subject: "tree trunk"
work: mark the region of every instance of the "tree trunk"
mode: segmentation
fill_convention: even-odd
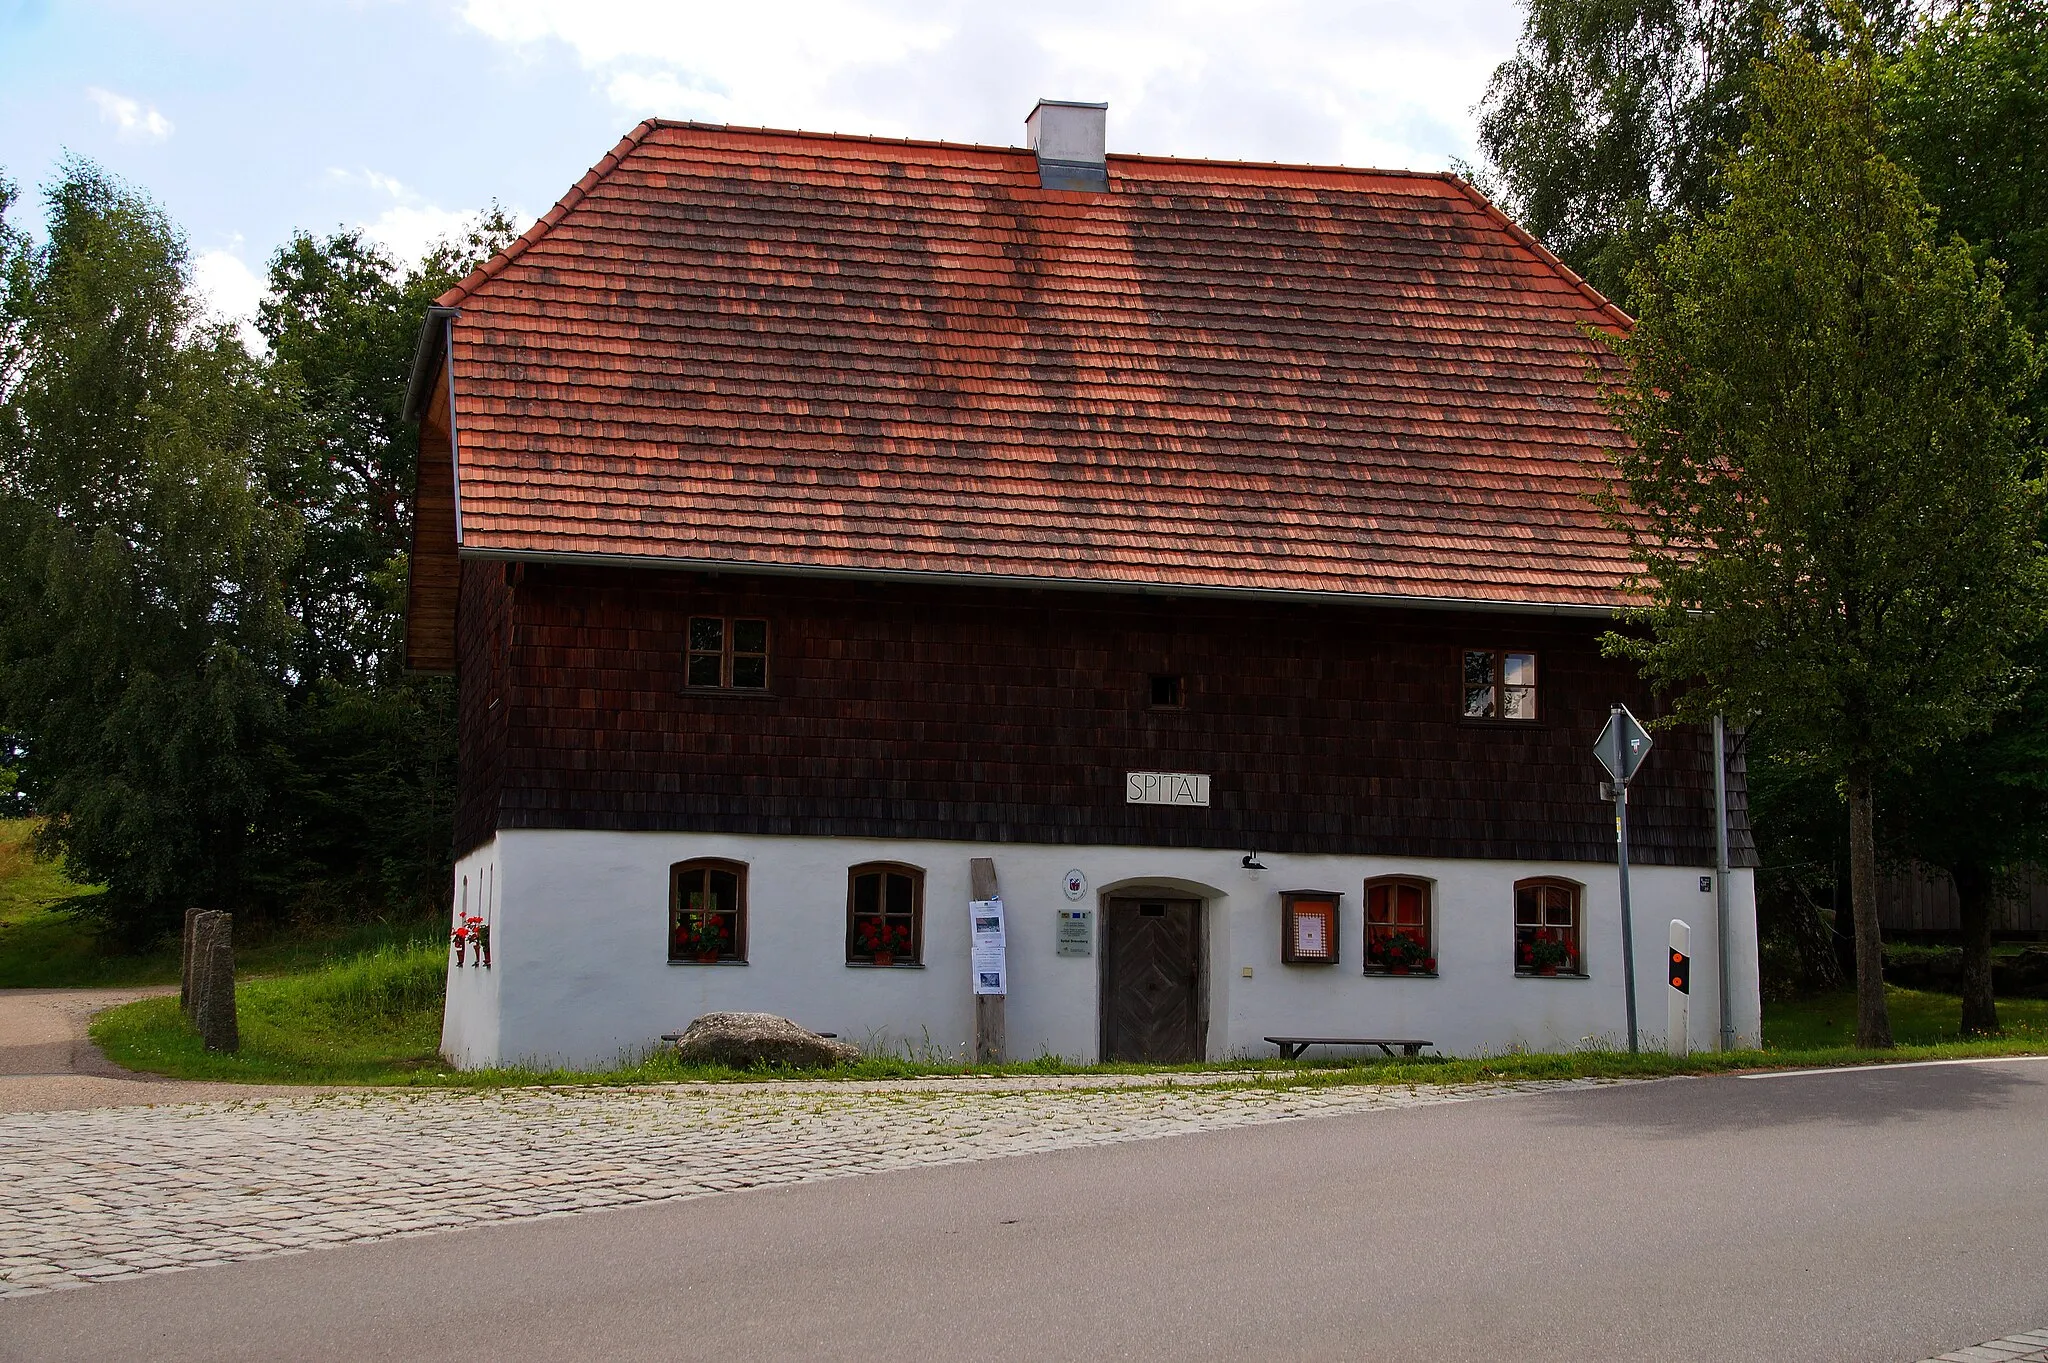
[[[1854,922],[1857,1000],[1857,1046],[1868,1049],[1889,1049],[1893,1045],[1886,1004],[1881,933],[1878,911],[1872,776],[1867,770],[1852,773],[1846,783],[1850,823],[1851,897]]]
[[[1961,1031],[1964,1036],[1994,1035],[1999,1032],[1995,1001],[1992,956],[1992,930],[1995,901],[1996,879],[1985,867],[1967,865],[1950,868],[1959,897],[1962,940],[1961,1003]]]

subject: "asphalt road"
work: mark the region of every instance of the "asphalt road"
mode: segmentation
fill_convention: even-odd
[[[1670,1082],[1331,1118],[827,1182],[365,1245],[121,1282],[0,1304],[0,1359],[561,1359],[1044,1358],[1913,1360],[2048,1323],[2048,1060]]]

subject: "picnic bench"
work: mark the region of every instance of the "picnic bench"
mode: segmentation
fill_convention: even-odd
[[[1390,1058],[1394,1053],[1393,1047],[1400,1047],[1405,1057],[1417,1057],[1423,1048],[1435,1044],[1429,1040],[1332,1037],[1266,1036],[1265,1040],[1278,1046],[1284,1059],[1298,1059],[1306,1048],[1313,1045],[1356,1046],[1360,1047],[1377,1046]]]

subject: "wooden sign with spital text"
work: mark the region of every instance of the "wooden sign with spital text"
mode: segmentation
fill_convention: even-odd
[[[1126,776],[1126,796],[1128,804],[1206,807],[1210,802],[1210,777],[1206,774],[1189,773],[1129,772]]]

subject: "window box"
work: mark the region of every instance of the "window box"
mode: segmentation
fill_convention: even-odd
[[[923,869],[890,861],[860,864],[849,869],[846,964],[876,968],[921,967]]]
[[[1433,931],[1433,883],[1416,877],[1390,876],[1368,880],[1365,884],[1365,973],[1393,977],[1409,976],[1436,977],[1437,965]]]
[[[1544,978],[1585,976],[1582,934],[1582,887],[1574,882],[1553,878],[1536,878],[1516,883],[1514,894],[1514,966],[1517,976]]]
[[[746,960],[746,864],[731,861],[705,858],[676,863],[671,869],[668,958],[671,964],[744,964]]]

